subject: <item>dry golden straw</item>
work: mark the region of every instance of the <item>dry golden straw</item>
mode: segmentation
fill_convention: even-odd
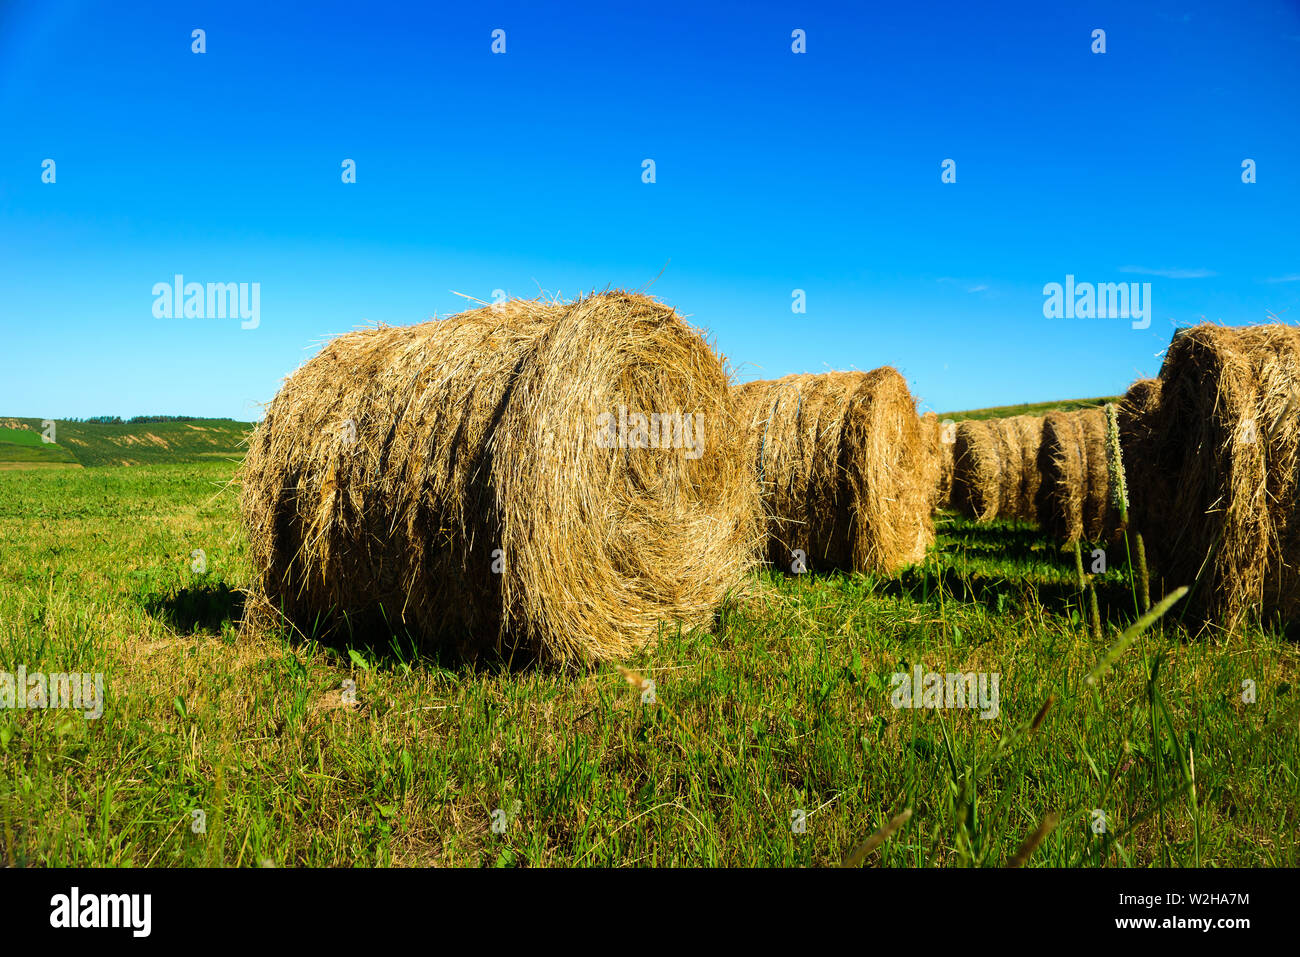
[[[704,623],[754,562],[757,497],[722,363],[705,341],[670,308],[644,296],[615,292],[566,303],[516,300],[413,326],[371,328],[337,337],[286,381],[251,440],[243,473],[242,507],[259,584],[256,607],[280,609],[302,631],[367,626],[405,627],[424,641],[470,655],[490,645],[567,663],[621,658],[649,644],[663,622]]]
[[[1161,369],[1158,401],[1136,418],[1145,458],[1130,474],[1131,520],[1143,533],[1156,587],[1163,592],[1182,585],[1192,586],[1188,602],[1200,617],[1232,630],[1251,611],[1292,620],[1300,607],[1300,517],[1297,513],[1297,467],[1300,433],[1300,329],[1275,323],[1241,328],[1204,324],[1176,333]]]
[[[954,451],[955,423],[944,424],[935,412],[927,412],[922,417],[923,434],[927,452],[925,479],[926,487],[932,489],[932,509],[939,510],[948,508],[951,502],[954,466]]]
[[[922,423],[903,377],[887,366],[873,371],[793,375],[777,380],[751,382],[737,389],[738,403],[749,430],[748,453],[760,480],[767,535],[767,558],[781,570],[794,570],[796,551],[804,553],[808,570],[835,568],[888,574],[922,559],[935,534],[931,518],[933,466],[926,447]]]
[[[1126,422],[1151,413],[1159,404],[1161,392],[1161,381],[1157,378],[1136,380],[1127,390],[1119,405],[1119,410],[1122,432]]]
[[[1042,416],[1022,415],[1006,420],[1008,427],[1015,430],[1016,444],[1020,459],[1019,466],[1019,480],[1016,487],[1016,503],[1014,517],[1025,521],[1040,522],[1037,506],[1038,491],[1041,483],[1041,474],[1037,464],[1042,440],[1044,421]]]
[[[1153,462],[1156,420],[1161,394],[1160,379],[1141,379],[1131,385],[1117,407],[1119,434],[1123,457],[1124,472],[1129,492],[1130,524],[1134,507],[1133,496],[1135,486],[1146,490],[1151,488],[1155,478],[1150,474]]]
[[[954,447],[954,483],[952,497],[954,505],[979,522],[990,522],[998,515],[1001,495],[1001,463],[998,453],[997,439],[988,422],[983,420],[970,420],[957,423]]]
[[[1034,522],[1038,520],[1037,499],[1039,484],[1038,456],[1043,426],[1042,417],[1023,415],[997,419],[963,421],[957,424],[954,451],[953,504],[981,523],[1000,517]]]
[[[1045,417],[1039,456],[1041,478],[1039,509],[1044,527],[1051,534],[1065,543],[1080,541],[1099,542],[1109,538],[1116,529],[1116,514],[1111,502],[1111,486],[1107,452],[1106,411],[1100,407],[1068,412],[1051,412]]]

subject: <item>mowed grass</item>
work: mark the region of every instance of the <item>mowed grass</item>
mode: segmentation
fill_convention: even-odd
[[[200,464],[0,473],[0,671],[103,672],[107,703],[98,721],[70,711],[0,710],[0,860],[15,865],[792,866],[837,864],[898,814],[912,815],[865,858],[867,866],[1003,866],[1046,819],[1057,823],[1027,859],[1029,866],[1295,866],[1300,863],[1300,731],[1295,643],[1257,630],[1226,640],[1189,642],[1173,624],[1145,631],[1094,687],[1084,681],[1135,611],[1121,555],[1098,581],[1107,636],[1099,643],[1081,618],[1073,562],[1030,529],[942,520],[939,551],[928,563],[893,579],[759,575],[706,632],[666,632],[656,650],[625,666],[654,682],[654,700],[614,665],[584,673],[443,664],[416,656],[401,638],[340,649],[278,635],[238,637],[239,592],[252,578],[227,461]],[[927,672],[997,672],[1001,707],[993,720],[970,710],[894,709],[890,676],[920,663]],[[193,571],[196,549],[206,554],[206,574]],[[1244,681],[1256,687],[1254,703],[1243,701]]]

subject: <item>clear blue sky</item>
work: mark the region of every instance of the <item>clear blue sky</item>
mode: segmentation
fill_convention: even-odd
[[[403,325],[464,308],[453,290],[481,298],[644,286],[706,328],[745,379],[827,369],[897,365],[926,409],[944,410],[1117,392],[1138,375],[1155,373],[1175,324],[1300,319],[1300,9],[1295,2],[927,4],[671,3],[313,3],[293,12],[276,3],[86,3],[0,1],[0,414],[52,418],[163,413],[251,418],[325,338],[374,320]],[[1154,321],[1142,332],[1123,319],[1045,319],[1043,286],[1069,274],[1088,282],[1151,281]],[[243,331],[236,319],[155,319],[151,288],[179,272],[192,282],[260,282],[260,327]],[[791,313],[794,288],[807,290],[807,314]],[[807,31],[807,54],[791,53],[793,29]],[[343,159],[357,161],[357,184],[341,183]],[[957,183],[940,183],[941,162],[956,160]],[[1257,183],[1240,182],[1244,158],[1257,161]],[[191,53],[192,29],[205,29],[207,53]],[[1106,30],[1106,54],[1091,53],[1093,28]],[[493,29],[506,30],[506,54],[491,53]],[[644,158],[656,160],[657,183],[642,183]],[[56,183],[40,182],[44,159],[56,160]]]

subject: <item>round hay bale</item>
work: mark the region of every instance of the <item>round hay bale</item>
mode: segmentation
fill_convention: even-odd
[[[563,663],[622,658],[650,644],[662,622],[703,623],[754,561],[757,499],[723,365],[704,340],[670,308],[644,296],[615,292],[564,303],[515,300],[412,326],[370,328],[337,337],[287,379],[249,443],[241,502],[263,606],[279,610],[303,632],[374,626],[405,628],[419,639],[471,656],[490,646]]]
[[[738,402],[749,429],[748,452],[759,477],[767,535],[767,559],[779,569],[793,570],[795,551],[804,552],[807,569],[832,568],[889,574],[923,558],[932,540],[930,469],[922,424],[905,381],[897,371],[888,367],[871,371],[797,375],[749,383],[737,389]]]
[[[998,516],[1001,503],[1003,469],[1000,448],[1000,434],[988,420],[968,420],[957,423],[954,446],[953,505],[978,522],[988,522]]]
[[[1135,381],[1128,389],[1119,404],[1119,411],[1121,428],[1136,419],[1151,414],[1159,404],[1161,392],[1161,381],[1157,378],[1148,378]]]
[[[1039,416],[1021,415],[1002,420],[1002,426],[1013,436],[1016,454],[1017,480],[1015,488],[1014,507],[1005,513],[1010,517],[1030,522],[1038,522],[1037,496],[1042,476],[1037,465],[1043,430],[1043,418]]]
[[[940,464],[940,476],[938,502],[938,507],[946,509],[951,507],[955,470],[954,459],[956,428],[956,423],[949,419],[939,422]]]
[[[923,436],[926,444],[927,462],[925,474],[926,487],[932,489],[932,510],[940,510],[948,508],[951,502],[954,465],[955,423],[940,421],[936,412],[927,412],[922,417]]]
[[[995,446],[999,472],[998,518],[1015,518],[1019,510],[1020,491],[1022,486],[1020,445],[1018,432],[1008,418],[987,420]]]
[[[1139,519],[1146,503],[1134,497],[1134,489],[1143,489],[1143,498],[1151,494],[1159,478],[1151,473],[1154,450],[1155,433],[1161,390],[1160,379],[1141,379],[1131,385],[1117,406],[1118,429],[1128,496],[1130,524],[1140,528],[1142,523]],[[1167,501],[1168,495],[1162,492],[1156,499],[1157,503]]]
[[[973,420],[958,423],[954,451],[954,502],[978,522],[986,522],[998,517],[1035,522],[1038,518],[1036,499],[1039,485],[1038,450],[1042,434],[1042,418],[1034,416],[1023,415],[997,419]]]
[[[1116,530],[1116,515],[1111,503],[1111,486],[1106,443],[1106,413],[1104,408],[1092,408],[1069,412],[1053,411],[1045,416],[1038,459],[1041,482],[1038,494],[1038,509],[1044,526],[1050,534],[1066,543],[1081,541],[1098,542],[1107,540]]]
[[[1292,620],[1300,609],[1300,518],[1297,514],[1297,464],[1300,445],[1300,329],[1275,323],[1237,329],[1207,324],[1179,331],[1173,338],[1160,373],[1159,401],[1145,417],[1149,465],[1131,475],[1132,522],[1143,532],[1155,588],[1193,587],[1187,602],[1198,616],[1232,630],[1253,610],[1264,616]]]

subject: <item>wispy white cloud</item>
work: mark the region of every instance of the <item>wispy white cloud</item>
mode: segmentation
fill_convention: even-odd
[[[1215,271],[1204,269],[1156,269],[1132,265],[1120,267],[1120,272],[1155,276],[1172,279],[1183,279],[1204,278],[1218,275]]]
[[[990,288],[986,283],[975,281],[973,285],[966,285],[972,280],[944,276],[937,279],[937,283],[962,283],[965,287],[965,291],[969,293],[976,293],[986,291]]]
[[[1271,283],[1277,283],[1300,282],[1300,274],[1294,273],[1278,277],[1269,278],[1264,281]]]

